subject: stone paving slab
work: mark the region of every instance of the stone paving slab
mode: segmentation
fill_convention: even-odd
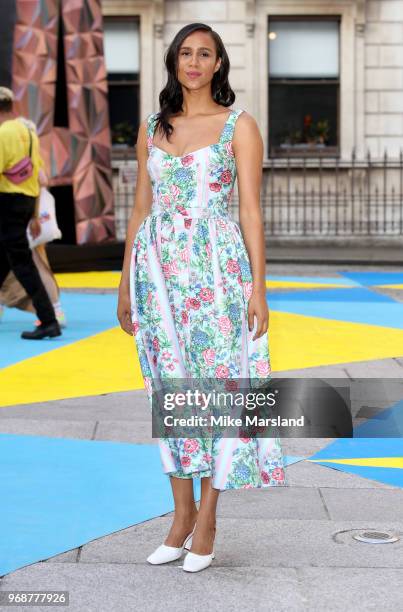
[[[403,520],[403,488],[387,489],[351,489],[329,488],[320,488],[321,495],[332,520],[359,520],[396,521]]]
[[[160,612],[164,610],[183,612],[206,609],[210,612],[221,612],[225,610],[268,612],[301,612],[346,611],[363,612],[380,609],[384,612],[395,612],[400,609],[403,580],[403,574],[400,568],[337,568],[308,567],[304,568],[279,568],[261,567],[257,564],[249,567],[215,567],[197,574],[185,574],[180,567],[161,567],[112,564],[41,564],[20,570],[2,580],[2,589],[12,589],[37,590],[39,583],[41,589],[70,590],[69,612],[111,612],[115,610],[145,610],[149,612]],[[36,607],[37,612],[48,612],[49,607]],[[27,607],[12,607],[17,612],[23,612]]]
[[[374,546],[367,545],[353,539],[351,534],[363,529],[385,529],[385,523],[356,521],[304,520],[270,519],[237,519],[219,518],[217,522],[216,554],[215,567],[228,566],[235,567],[257,565],[264,567],[305,567],[309,566],[332,567],[403,567],[403,539],[396,543]],[[142,525],[135,526],[89,543],[82,547],[79,557],[79,563],[130,563],[144,565],[146,558],[165,538],[171,523],[171,517],[161,517]],[[387,522],[387,528],[403,536],[403,520],[399,522]],[[172,563],[178,566],[182,564],[183,559]],[[253,560],[249,553],[253,549]]]
[[[70,612],[107,612],[136,610],[150,612],[165,610],[180,612],[205,609],[209,612],[221,612],[225,610],[251,610],[258,612],[302,610],[307,598],[302,594],[296,570],[285,568],[237,567],[231,568],[223,567],[194,574],[185,573],[180,567],[120,564],[108,564],[104,563],[88,564],[73,563],[53,564],[42,563],[16,572],[2,580],[1,588],[5,590],[18,589],[45,589],[70,591],[70,605],[66,609]],[[49,612],[49,607],[34,607],[37,612]],[[12,606],[16,612],[24,612],[26,608]]]
[[[4,418],[0,418],[0,432],[8,434],[45,436],[57,438],[91,439],[94,431],[95,424],[89,421],[85,422],[75,421],[42,419]]]

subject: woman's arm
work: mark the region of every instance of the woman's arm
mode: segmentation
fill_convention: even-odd
[[[126,332],[131,335],[132,333],[130,306],[130,287],[129,278],[131,257],[134,239],[139,228],[142,222],[150,212],[152,200],[152,188],[150,179],[147,168],[148,149],[147,148],[147,119],[140,124],[136,146],[138,167],[134,203],[127,229],[124,257],[121,278],[119,288],[118,318],[122,328]]]
[[[257,328],[253,340],[261,336],[267,331],[269,314],[266,298],[265,272],[266,264],[264,231],[260,199],[262,177],[263,143],[259,128],[254,118],[244,111],[237,120],[232,143],[237,168],[239,200],[240,204],[239,213],[240,225],[250,260],[253,279],[253,289],[248,305],[248,320],[249,330],[253,329],[255,315],[257,319]]]

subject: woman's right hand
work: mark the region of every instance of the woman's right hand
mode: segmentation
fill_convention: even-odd
[[[131,319],[131,304],[129,290],[119,290],[119,294],[117,312],[117,316],[122,330],[129,334],[129,335],[133,335],[132,328],[133,330]]]

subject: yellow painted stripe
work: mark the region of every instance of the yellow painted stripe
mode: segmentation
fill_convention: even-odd
[[[341,464],[352,465],[366,467],[373,467],[394,468],[403,469],[403,457],[382,457],[378,458],[368,458],[336,459],[308,459],[308,461],[315,462],[321,462]]]
[[[60,288],[118,288],[120,280],[121,274],[120,272],[112,271],[92,271],[94,272],[70,273],[59,273],[55,274],[56,279]]]
[[[114,271],[91,271],[93,272],[71,273],[59,273],[55,275],[60,288],[117,288],[119,284],[121,273]],[[269,288],[352,288],[352,286],[346,284],[326,283],[321,283],[298,281],[276,280],[266,280],[266,287]]]
[[[376,287],[383,288],[399,289],[403,289],[403,284],[383,284],[381,285],[375,285]]]
[[[24,403],[29,403],[139,389],[144,387],[134,339],[119,328],[114,328],[74,343],[26,360],[3,369],[0,373],[0,406],[14,405]]]
[[[130,390],[143,388],[143,381],[134,340],[117,327],[7,367],[0,371],[0,405],[4,406]],[[327,319],[277,311],[270,309],[269,328],[269,349],[273,376],[277,372],[296,369],[401,356],[403,355],[403,330]]]
[[[312,367],[403,356],[403,330],[379,326],[327,319],[297,314],[280,312],[269,308],[269,347],[273,372]]]
[[[345,285],[333,283],[318,283],[307,281],[308,282],[300,281],[274,280],[266,280],[266,287],[270,289],[271,288],[353,288],[352,285]]]

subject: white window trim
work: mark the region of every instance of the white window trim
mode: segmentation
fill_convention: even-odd
[[[312,15],[319,16],[340,15],[340,107],[339,146],[341,159],[351,159],[351,150],[356,147],[357,154],[361,154],[364,146],[364,66],[363,37],[356,36],[356,27],[357,17],[362,17],[361,0],[348,0],[329,3],[324,0],[312,1],[308,3],[304,0],[265,0],[256,4],[256,30],[254,56],[256,60],[254,64],[256,81],[253,90],[258,94],[251,97],[251,106],[259,119],[264,141],[264,156],[268,158],[268,38],[268,17],[273,16],[307,16]]]
[[[163,0],[128,0],[102,0],[102,12],[104,17],[112,16],[125,17],[137,16],[139,20],[139,39],[140,43],[139,56],[140,71],[139,76],[139,93],[140,121],[145,119],[145,117],[157,108],[158,99],[155,99],[155,93],[162,78],[162,62],[155,63],[155,58],[163,55],[162,33],[163,13]]]

